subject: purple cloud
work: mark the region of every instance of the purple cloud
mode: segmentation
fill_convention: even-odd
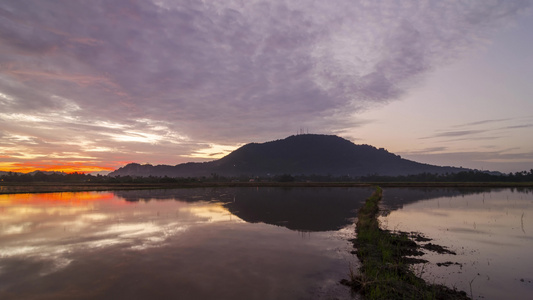
[[[504,24],[529,5],[529,1],[474,2],[422,1],[369,2],[365,1],[308,2],[292,1],[126,1],[30,1],[3,1],[0,5],[0,94],[2,134],[34,137],[48,147],[71,140],[95,141],[98,146],[119,152],[135,146],[138,152],[154,151],[154,145],[162,149],[161,158],[175,150],[187,151],[213,143],[237,143],[253,141],[260,135],[260,141],[286,136],[302,126],[314,132],[330,133],[357,126],[360,121],[353,116],[367,108],[399,99],[428,72],[459,57],[472,48],[478,47],[480,38],[489,36],[493,29]],[[36,123],[48,127],[48,131],[34,129]],[[18,114],[22,120],[16,124],[5,125],[15,120]],[[39,121],[23,120],[31,115]],[[130,139],[120,136],[129,132]],[[456,132],[445,136],[464,135]]]

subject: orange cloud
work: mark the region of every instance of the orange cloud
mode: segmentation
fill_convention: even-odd
[[[5,171],[19,172],[26,173],[36,171],[55,171],[68,173],[72,173],[76,172],[81,173],[87,173],[99,171],[112,171],[116,168],[108,165],[106,166],[96,165],[91,162],[70,162],[53,161],[49,162],[34,162],[12,163],[5,163],[0,162],[0,170]]]

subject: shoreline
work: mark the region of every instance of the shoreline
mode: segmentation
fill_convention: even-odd
[[[200,188],[251,187],[282,187],[286,188],[301,187],[372,187],[378,185],[382,187],[429,188],[506,188],[533,188],[533,182],[442,182],[381,182],[377,183],[369,182],[201,182],[179,183],[91,183],[85,182],[81,183],[59,182],[0,182],[0,194],[39,193],[70,192],[104,191],[123,190],[150,189]]]

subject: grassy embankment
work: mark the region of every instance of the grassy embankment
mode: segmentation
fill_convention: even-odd
[[[465,292],[454,290],[442,285],[429,284],[417,276],[409,266],[413,259],[405,256],[410,256],[420,254],[418,245],[405,233],[397,233],[386,231],[380,229],[378,219],[379,208],[378,204],[382,197],[382,191],[378,186],[375,192],[366,201],[365,205],[359,210],[356,230],[357,234],[354,245],[357,249],[356,253],[361,263],[358,272],[350,268],[350,280],[343,281],[368,299],[470,299]]]

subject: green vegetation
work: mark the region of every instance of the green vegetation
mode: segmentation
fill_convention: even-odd
[[[406,233],[394,233],[380,229],[378,220],[379,202],[382,197],[382,189],[378,186],[375,192],[368,198],[365,204],[358,212],[357,237],[354,241],[354,245],[357,249],[356,253],[362,265],[357,272],[350,268],[350,279],[342,282],[348,285],[368,299],[470,299],[465,292],[450,289],[442,285],[429,284],[417,276],[410,267],[410,263],[422,261],[406,257],[420,254],[419,247]]]
[[[483,182],[487,183],[492,182],[514,182],[512,183],[521,182],[533,182],[533,168],[532,170],[505,174],[501,173],[491,173],[474,170],[470,171],[464,171],[456,173],[447,173],[443,174],[423,173],[410,175],[394,176],[371,175],[359,177],[358,181],[367,182],[446,182]]]
[[[33,182],[78,183],[103,183],[107,184],[130,183],[185,183],[196,182],[200,179],[191,177],[185,178],[158,177],[152,176],[147,177],[129,176],[115,176],[117,177],[99,175],[95,175],[79,173],[68,173],[56,172],[46,173],[38,171],[37,172],[27,173],[8,172],[5,174],[0,176],[0,182],[5,183],[10,182],[29,183]]]
[[[405,186],[421,184],[431,186],[451,185],[455,184],[460,185],[492,184],[496,186],[519,183],[533,185],[533,168],[532,170],[506,174],[499,173],[495,174],[477,171],[465,171],[457,173],[436,174],[428,173],[422,173],[413,175],[391,176],[372,175],[353,177],[355,176],[347,176],[288,174],[261,176],[223,176],[213,172],[210,176],[184,177],[152,176],[107,176],[78,173],[47,173],[38,171],[30,173],[5,172],[0,177],[0,182],[65,182],[118,183],[180,183],[213,182],[221,183],[228,182],[247,182],[252,179],[256,182],[306,182],[365,183],[369,184],[373,183],[400,184]]]
[[[389,187],[442,187],[452,188],[459,187],[480,187],[485,188],[498,187],[528,188],[533,186],[533,181],[530,177],[533,171],[510,175],[501,175],[499,180],[487,181],[472,180],[473,177],[459,173],[452,176],[456,179],[461,177],[470,181],[444,181],[440,175],[421,174],[405,177],[383,177],[374,176],[356,179],[347,176],[337,177],[329,175],[312,175],[306,176],[285,174],[266,177],[251,177],[247,176],[231,177],[225,177],[214,173],[210,176],[192,177],[168,177],[150,176],[146,177],[130,176],[107,176],[78,173],[54,173],[34,172],[26,174],[11,172],[6,172],[0,176],[0,194],[17,193],[93,191],[136,189],[184,188],[193,187],[357,187],[377,185]],[[508,177],[517,181],[507,181]],[[371,179],[376,181],[367,181]]]

